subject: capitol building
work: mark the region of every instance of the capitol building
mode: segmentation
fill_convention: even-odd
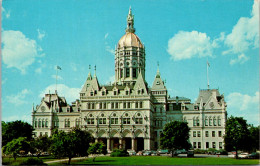
[[[80,93],[80,99],[75,100],[71,105],[67,103],[65,98],[60,96],[57,91],[53,94],[45,94],[40,103],[32,111],[32,122],[35,136],[47,135],[50,136],[54,127],[64,131],[68,131],[73,127],[78,127],[91,133],[96,141],[103,141],[106,145],[108,151],[118,148],[132,149],[136,151],[143,150],[156,150],[160,148],[160,135],[165,124],[172,121],[182,121],[187,122],[190,129],[190,143],[194,149],[206,149],[211,148],[220,149],[224,149],[224,141],[223,136],[225,132],[225,125],[227,118],[226,103],[224,99],[224,95],[220,94],[218,89],[210,89],[200,90],[196,101],[192,104],[190,99],[185,97],[169,97],[167,89],[158,69],[151,87],[148,87],[145,77],[146,56],[145,47],[139,38],[135,33],[134,22],[134,18],[130,8],[127,18],[127,26],[124,34],[118,42],[115,51],[115,80],[112,84],[100,86],[96,72],[92,75],[89,71],[84,85]]]

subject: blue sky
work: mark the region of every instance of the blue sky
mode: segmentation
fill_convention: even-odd
[[[165,79],[170,96],[181,96],[188,97],[193,101],[198,97],[199,89],[207,89],[207,76],[206,61],[210,62],[209,74],[210,88],[219,88],[220,93],[224,93],[227,104],[228,116],[243,116],[250,124],[259,125],[259,11],[259,0],[185,0],[181,1],[173,0],[134,0],[130,1],[116,0],[105,1],[83,0],[3,0],[2,7],[2,120],[9,121],[19,119],[30,122],[32,105],[40,104],[40,101],[44,94],[50,91],[54,92],[55,86],[56,64],[63,68],[58,73],[58,93],[66,98],[69,103],[79,97],[79,92],[87,77],[89,65],[93,65],[91,71],[93,73],[93,66],[97,66],[97,75],[100,83],[105,84],[113,81],[114,73],[114,48],[120,38],[124,35],[126,26],[126,18],[130,5],[135,18],[136,33],[144,44],[146,48],[146,80],[151,87],[157,68],[157,61],[159,61],[161,77]]]

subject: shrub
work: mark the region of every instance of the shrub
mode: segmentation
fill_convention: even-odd
[[[126,150],[116,149],[117,150],[113,150],[113,152],[109,155],[112,157],[124,157],[129,156],[129,154]]]
[[[22,165],[48,165],[44,163],[43,160],[35,158],[28,158],[28,159],[24,161],[21,163],[19,164]]]
[[[207,150],[199,149],[195,149],[194,152],[196,154],[203,154],[207,153]]]

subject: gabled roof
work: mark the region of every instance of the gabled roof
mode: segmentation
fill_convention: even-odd
[[[163,81],[162,81],[159,70],[158,68],[156,76],[154,80],[153,85],[151,89],[152,90],[167,90],[165,86]]]

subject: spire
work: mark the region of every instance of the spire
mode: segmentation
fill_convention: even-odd
[[[94,77],[96,77],[96,64],[94,67]]]
[[[92,80],[91,71],[91,65],[89,65],[89,73],[87,79],[88,80]]]
[[[160,78],[159,63],[159,60],[157,63],[157,69],[156,78]]]
[[[127,25],[126,32],[129,32],[134,33],[135,32],[134,25],[134,15],[132,15],[131,7],[130,5],[129,12],[127,18]]]

